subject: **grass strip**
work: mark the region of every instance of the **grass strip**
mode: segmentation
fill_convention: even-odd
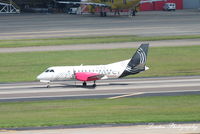
[[[64,125],[87,124],[95,124],[118,123],[132,123],[153,122],[157,122],[196,121],[200,121],[200,95],[188,95],[186,96],[171,96],[153,97],[131,98],[123,98],[114,100],[102,99],[95,99],[73,100],[42,101],[28,102],[16,102],[0,103],[0,128],[22,127],[39,126],[49,126]]]
[[[89,50],[71,51],[49,52],[40,52],[18,53],[0,53],[0,82],[10,82],[31,81],[35,81],[38,74],[42,72],[47,68],[51,66],[62,66],[82,65],[80,64],[87,65],[91,65],[106,64],[116,62],[123,60],[128,59],[135,53],[136,49],[126,49],[122,49],[100,50]],[[145,72],[135,75],[129,77],[145,77],[168,76],[175,76],[196,75],[200,75],[200,64],[199,60],[200,54],[200,46],[184,46],[180,47],[162,47],[150,48],[147,62],[147,66],[151,69]]]
[[[189,35],[171,36],[159,36],[145,37],[130,35],[120,35],[116,36],[107,36],[89,37],[76,37],[60,38],[56,38],[38,39],[29,39],[11,40],[0,40],[0,48],[7,47],[20,47],[37,46],[41,46],[60,45],[64,45],[81,44],[86,44],[105,43],[109,43],[126,42],[145,41],[150,41],[167,40],[186,39],[199,39],[200,37],[200,35]]]

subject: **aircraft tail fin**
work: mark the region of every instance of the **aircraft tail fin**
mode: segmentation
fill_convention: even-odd
[[[124,77],[128,75],[135,74],[140,73],[138,72],[144,71],[148,69],[149,68],[144,65],[146,65],[148,50],[149,44],[141,44],[140,46],[135,53],[127,65],[126,69],[124,71],[121,75],[120,77]]]

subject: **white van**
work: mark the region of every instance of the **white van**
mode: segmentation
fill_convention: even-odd
[[[176,9],[176,4],[174,3],[165,3],[164,7],[162,8],[166,11],[175,11]]]
[[[70,8],[68,14],[77,14],[77,12],[78,8]]]

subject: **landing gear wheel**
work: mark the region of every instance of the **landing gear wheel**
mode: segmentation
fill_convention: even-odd
[[[96,87],[96,81],[94,81],[93,87]]]
[[[87,85],[87,83],[85,82],[83,82],[83,86],[86,87]]]

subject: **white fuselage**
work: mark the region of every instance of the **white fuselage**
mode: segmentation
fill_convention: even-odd
[[[75,73],[82,72],[87,72],[100,74],[104,75],[104,77],[100,79],[117,78],[122,74],[125,69],[127,65],[130,60],[131,59],[127,60],[126,60],[110,64],[104,65],[99,65],[77,66],[57,66],[48,68],[47,70],[40,74],[37,78],[38,79],[42,82],[48,82],[53,81],[64,80],[75,79]]]

